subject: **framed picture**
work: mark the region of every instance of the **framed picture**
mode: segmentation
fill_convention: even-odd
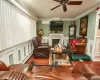
[[[76,37],[76,25],[73,25],[69,26],[69,38],[70,40]]]
[[[80,36],[87,36],[87,32],[88,22],[88,15],[80,19],[80,31],[79,32]]]

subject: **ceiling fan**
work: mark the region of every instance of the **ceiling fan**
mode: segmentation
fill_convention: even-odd
[[[67,10],[66,4],[69,5],[81,5],[82,3],[82,1],[75,1],[63,0],[52,0],[57,2],[60,3],[59,5],[51,9],[52,10],[53,10],[61,6],[63,7],[63,11],[66,12]]]

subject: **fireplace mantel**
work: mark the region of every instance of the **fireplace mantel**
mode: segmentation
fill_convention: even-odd
[[[60,43],[63,44],[63,39],[64,35],[61,33],[50,33],[49,36],[49,46],[52,46],[52,40],[55,39],[60,39]]]

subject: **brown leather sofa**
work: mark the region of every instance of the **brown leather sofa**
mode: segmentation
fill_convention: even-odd
[[[32,74],[27,75],[21,72],[17,71],[3,71],[1,72],[0,73],[0,80],[62,80],[62,79],[52,76],[48,75],[50,76],[46,75],[40,74],[34,74],[36,75]]]
[[[49,76],[54,77],[59,79],[57,80],[61,79],[59,80],[100,80],[100,76],[95,73],[92,68],[91,68],[86,64],[82,62],[79,62],[79,63],[74,66],[76,67],[70,66],[58,66],[54,67],[50,66],[33,66],[32,72],[35,74],[41,75],[44,76],[42,75],[46,76]]]
[[[7,67],[5,63],[2,61],[0,61],[0,71],[7,71],[12,70],[24,72],[27,72],[32,70],[33,66],[32,64],[14,64]]]
[[[26,74],[23,73],[18,71],[0,71],[0,79],[13,80],[100,80],[100,76],[95,73],[88,65],[82,62],[79,62],[79,63],[74,66],[76,67],[70,66],[58,66],[54,67],[50,66],[34,66],[32,70],[33,74],[32,73]]]
[[[33,54],[34,58],[49,58],[49,46],[46,44],[42,44],[41,41],[41,37],[37,36],[38,37],[34,37],[33,40],[34,49]]]

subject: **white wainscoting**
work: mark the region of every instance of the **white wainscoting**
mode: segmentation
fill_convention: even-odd
[[[33,45],[33,44],[31,40],[28,41],[23,43],[22,43],[11,48],[4,50],[0,52],[0,60],[6,63],[7,67],[8,66],[12,64],[16,64],[25,63],[33,53],[33,48],[34,50]]]
[[[93,53],[94,55],[93,50],[93,45],[94,41],[89,39],[88,38],[87,45],[87,49],[86,54],[90,56],[93,61]]]
[[[69,39],[68,37],[64,37],[63,40],[63,45],[66,46],[67,46]],[[42,37],[42,43],[49,43],[49,37]]]
[[[36,36],[36,21],[34,20],[18,8],[16,7],[7,0],[0,0],[0,51],[13,46],[27,41],[31,39]]]

